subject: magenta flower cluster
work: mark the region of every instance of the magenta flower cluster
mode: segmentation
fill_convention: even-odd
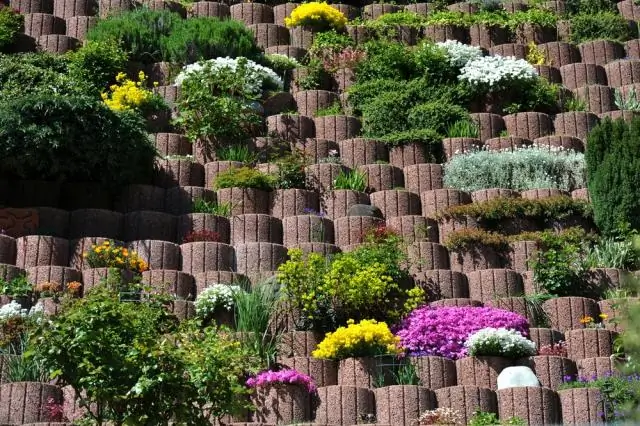
[[[299,385],[305,388],[310,394],[315,393],[317,389],[314,380],[310,377],[293,369],[284,369],[279,371],[272,371],[270,370],[261,372],[256,376],[248,379],[246,383],[248,387],[263,387],[275,384],[290,384]]]
[[[486,307],[432,307],[426,306],[415,310],[400,324],[394,330],[395,334],[401,338],[401,345],[408,351],[409,355],[416,356],[430,355],[441,356],[451,359],[458,359],[467,355],[467,349],[463,346],[469,335],[479,330],[487,327],[512,329],[518,331],[524,336],[528,336],[529,326],[527,319],[520,315],[509,311]]]

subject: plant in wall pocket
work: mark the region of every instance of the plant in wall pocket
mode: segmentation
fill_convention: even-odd
[[[234,299],[237,292],[243,291],[240,286],[215,283],[207,287],[197,295],[195,302],[196,315],[206,324],[216,323],[220,325],[233,326],[234,322]]]
[[[604,320],[605,322],[609,316],[601,313],[597,317],[597,319],[591,316],[586,315],[580,319],[580,323],[586,328],[590,328],[599,329],[605,328]]]
[[[149,269],[147,262],[142,259],[136,251],[130,250],[123,246],[118,245],[111,240],[107,240],[99,245],[93,245],[90,250],[83,254],[86,262],[92,268],[113,268],[122,269],[136,273],[141,273]]]

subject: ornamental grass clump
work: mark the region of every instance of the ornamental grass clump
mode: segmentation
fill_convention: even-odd
[[[470,335],[484,328],[490,327],[514,330],[524,336],[528,336],[529,324],[527,319],[518,314],[500,309],[485,307],[436,307],[424,306],[413,311],[395,330],[396,334],[400,339],[402,346],[408,350],[410,354],[415,356],[428,355],[442,356],[454,360],[466,356],[468,352],[465,343]]]
[[[348,358],[366,357],[382,355],[400,355],[403,351],[400,345],[400,339],[393,335],[386,323],[373,320],[363,320],[356,324],[353,320],[349,320],[346,327],[340,327],[334,332],[327,333],[325,338],[312,353],[313,358],[340,360]]]
[[[487,327],[480,330],[474,333],[467,338],[465,345],[469,356],[497,356],[516,359],[528,356],[532,356],[536,354],[536,347],[535,343],[525,337],[517,331],[511,329]]]
[[[112,241],[108,240],[99,245],[93,245],[90,250],[83,255],[86,261],[91,268],[115,268],[129,270],[134,272],[141,273],[149,269],[147,262],[142,259],[136,252],[125,247],[117,245]]]
[[[278,371],[269,370],[261,372],[254,377],[249,378],[246,383],[250,388],[265,388],[271,386],[276,386],[280,384],[287,384],[300,386],[310,394],[314,394],[318,391],[315,382],[311,377],[301,373],[294,369],[283,369]]]
[[[318,30],[326,30],[331,28],[336,29],[341,29],[345,27],[347,23],[347,18],[343,13],[325,2],[309,2],[296,7],[291,13],[289,17],[285,18],[285,25],[290,28],[301,26],[308,26]]]

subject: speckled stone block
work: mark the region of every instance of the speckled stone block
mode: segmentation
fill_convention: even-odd
[[[544,54],[550,64],[551,65],[558,68],[572,63],[581,62],[581,57],[579,49],[570,43],[557,41],[559,42],[553,42],[541,44],[537,46]]]
[[[116,210],[125,213],[136,211],[148,210],[164,212],[165,192],[164,188],[148,185],[127,185],[120,194],[116,202]]]
[[[450,160],[454,155],[460,154],[471,151],[481,148],[483,144],[481,140],[476,138],[458,137],[454,138],[443,138],[443,145],[446,161]]]
[[[554,133],[553,120],[548,114],[537,112],[523,112],[519,113],[507,115],[503,117],[507,131],[510,135],[528,139],[531,140]]]
[[[418,241],[438,242],[438,226],[435,220],[426,218],[418,215],[402,215],[404,216],[387,217],[386,222],[387,226],[401,235],[405,242],[412,243]]]
[[[490,389],[473,386],[459,386],[446,387],[435,390],[438,407],[446,407],[454,409],[458,411],[462,414],[464,424],[467,424],[476,411],[482,411],[496,413],[498,412],[498,406],[496,392]]]
[[[317,408],[315,422],[323,424],[354,425],[358,423],[362,417],[370,414],[375,416],[375,401],[373,392],[369,389],[365,388],[348,386],[327,386],[318,388],[320,403]]]
[[[410,362],[414,365],[421,384],[430,389],[435,390],[456,385],[457,381],[455,361],[443,357],[435,356],[422,356],[418,357],[411,357]]]
[[[410,143],[402,145],[390,147],[389,160],[391,164],[402,169],[403,168],[411,165],[423,163],[429,163],[433,161],[427,153],[426,150],[425,145],[421,143]]]
[[[437,214],[448,208],[459,205],[468,204],[472,202],[471,195],[467,192],[450,189],[436,189],[434,190],[425,191],[420,194],[422,206],[422,214],[428,218],[435,218]]]
[[[388,161],[389,157],[389,153],[386,145],[382,142],[366,138],[351,138],[338,141],[340,156],[343,164],[349,167],[355,167],[370,164],[374,164],[378,161]]]
[[[334,221],[339,218],[346,217],[350,207],[356,204],[370,204],[370,199],[369,195],[363,192],[348,190],[332,190],[323,195],[320,202],[322,210],[326,212],[327,217],[332,218]]]
[[[332,140],[338,142],[345,140],[354,138],[359,135],[361,128],[360,120],[356,117],[343,115],[333,115],[329,116],[319,117],[314,118],[316,134],[317,138]]]
[[[68,240],[60,238],[48,236],[24,236],[16,239],[16,266],[22,268],[26,268],[38,266],[67,266],[69,262],[69,244]]]
[[[239,273],[221,270],[219,271],[210,270],[193,275],[195,282],[197,294],[201,293],[205,288],[215,284],[222,284],[237,285],[247,280],[247,277]]]
[[[366,175],[366,188],[368,192],[386,191],[404,187],[405,183],[403,174],[401,169],[390,164],[366,164],[358,167],[358,170]]]
[[[437,269],[449,269],[449,258],[447,249],[442,245],[431,242],[415,242],[410,244],[407,249],[411,272],[414,273]]]
[[[285,26],[267,23],[257,24],[249,25],[248,27],[253,33],[258,46],[264,49],[269,47],[281,45],[286,45],[290,44],[290,36],[289,31]]]
[[[188,300],[194,300],[196,295],[196,288],[193,276],[189,274],[176,270],[159,269],[142,272],[142,282],[148,284],[154,289],[160,292],[167,292]]]
[[[195,242],[183,244],[180,247],[182,255],[182,270],[187,273],[194,275],[198,273],[209,271],[233,271],[235,253],[233,247],[227,244],[212,242]]]
[[[436,405],[436,397],[434,391],[424,386],[404,385],[397,385],[378,388],[374,390],[376,405],[376,422],[381,423],[390,424],[400,426],[407,426],[415,424],[415,419],[419,418],[424,411],[435,409]]]
[[[64,286],[70,282],[82,282],[82,274],[80,270],[73,268],[58,266],[37,266],[26,269],[27,279],[32,283],[37,285],[37,284],[45,282],[54,282]]]
[[[598,114],[618,109],[615,104],[614,91],[613,87],[595,84],[592,85],[583,86],[573,90],[573,93],[576,98],[582,101],[586,104],[586,109],[590,112]],[[638,69],[640,72],[640,67]]]
[[[0,235],[0,264],[15,264],[16,260],[16,239],[7,235]]]
[[[274,23],[274,17],[273,8],[267,4],[253,3],[238,3],[230,6],[230,10],[231,18],[242,22],[246,25],[269,23]]]
[[[282,244],[283,238],[283,225],[280,219],[264,214],[245,214],[231,217],[231,243],[232,245],[250,242],[269,242]]]
[[[577,370],[578,376],[588,378],[602,378],[607,376],[614,372],[616,372],[620,369],[621,365],[617,363],[609,356],[605,356],[601,357],[585,358],[576,360]]]
[[[236,271],[247,275],[277,270],[279,265],[285,262],[287,258],[287,250],[285,246],[278,244],[262,242],[253,242],[249,243],[239,244],[235,245],[236,259]]]
[[[573,63],[561,67],[560,70],[562,77],[562,82],[564,86],[570,89],[575,89],[582,86],[594,84],[607,85],[607,75],[604,68],[600,65],[593,63]]]
[[[449,252],[450,265],[452,270],[467,273],[478,270],[500,268],[504,268],[508,261],[501,253],[496,252],[493,248],[482,245],[477,245],[466,250],[457,252],[453,251]]]
[[[298,216],[290,216],[283,219],[282,225],[284,232],[284,245],[287,247],[294,247],[301,243],[328,243],[332,244],[335,240],[335,235],[333,222],[329,219],[315,215],[302,215]]]
[[[335,243],[340,247],[363,243],[365,235],[368,231],[385,223],[384,220],[378,218],[367,216],[347,216],[334,219],[335,237]]]
[[[300,91],[294,94],[294,98],[299,112],[302,116],[313,117],[319,109],[326,108],[332,105],[339,100],[337,93],[324,90],[306,90],[304,91]]]
[[[74,239],[86,237],[101,237],[119,239],[123,237],[123,232],[124,216],[120,213],[111,210],[95,209],[79,209],[70,212],[69,217],[69,238]]]
[[[296,370],[313,378],[318,387],[333,386],[338,385],[338,361],[319,359],[303,356],[297,356],[295,357],[289,357],[281,359],[280,361],[283,365]]]
[[[409,215],[417,215],[421,214],[420,198],[416,193],[404,190],[385,190],[372,193],[370,196],[371,204],[379,208],[382,212],[385,218]]]
[[[130,249],[136,252],[142,259],[146,261],[150,269],[158,269],[181,270],[181,257],[180,246],[171,242],[159,240],[138,240],[136,241],[131,241],[127,244]]]
[[[599,120],[598,116],[594,113],[581,111],[575,111],[562,113],[556,115],[554,121],[555,135],[563,135],[576,137],[584,141],[591,130],[598,124]]]
[[[48,413],[42,409],[50,400],[61,404],[63,399],[63,395],[62,391],[59,387],[48,384],[36,382],[17,382],[0,385],[0,422],[7,424],[21,424],[45,422],[49,419]]]
[[[404,168],[405,186],[406,189],[415,193],[420,194],[426,191],[440,189],[443,187],[443,168],[441,164],[427,163],[411,165]]]
[[[251,188],[224,188],[217,190],[217,199],[219,204],[230,203],[232,207],[231,215],[250,214],[268,214],[270,193],[267,191]]]
[[[609,40],[595,40],[583,43],[578,46],[581,54],[582,63],[593,63],[601,65],[605,65],[614,61],[621,59],[625,57],[625,53],[624,44]]]
[[[143,239],[168,241],[172,242],[176,241],[176,226],[177,220],[176,216],[164,213],[153,211],[138,211],[125,214],[124,218],[123,235],[125,241],[143,240]]]
[[[592,328],[580,329],[570,330],[565,333],[567,344],[568,357],[575,360],[581,359],[608,356],[613,355],[613,342],[618,333],[609,330]]]
[[[560,400],[558,394],[554,390],[542,387],[516,387],[499,390],[497,394],[500,418],[506,418],[517,416],[521,418],[528,424],[534,425],[547,424],[558,424],[561,420],[561,413]]]
[[[66,27],[66,23],[64,19],[47,13],[32,13],[24,15],[24,33],[32,37],[38,37],[51,34],[65,34]]]
[[[205,17],[230,18],[230,7],[226,4],[220,2],[204,1],[193,3],[192,8],[188,9],[188,13],[189,17]]]
[[[186,238],[193,232],[200,232],[207,231],[216,232],[219,236],[219,242],[230,244],[230,239],[231,227],[229,218],[217,215],[205,213],[191,213],[177,217],[177,241],[184,244]]]
[[[598,306],[595,300],[587,298],[577,297],[560,297],[548,300],[543,303],[542,307],[549,317],[551,327],[562,332],[574,329],[581,329],[585,327],[580,321],[583,317],[588,316],[593,318],[597,318],[599,313]]]
[[[504,368],[514,365],[514,361],[510,359],[496,356],[470,356],[456,360],[457,384],[467,386],[476,386],[496,390],[497,388],[497,377]]]
[[[559,391],[558,393],[560,400],[563,424],[570,425],[603,424],[603,420],[599,414],[602,410],[602,397],[599,390],[595,388],[579,388],[575,389],[568,389]]]

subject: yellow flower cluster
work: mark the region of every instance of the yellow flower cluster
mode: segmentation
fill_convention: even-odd
[[[145,73],[141,71],[138,75],[138,82],[128,79],[125,74],[121,72],[115,77],[118,84],[110,85],[110,93],[102,93],[101,96],[105,104],[114,111],[141,110],[145,105],[151,101],[154,95],[153,92],[145,88],[146,81],[146,77]]]
[[[130,251],[125,247],[117,246],[111,241],[106,241],[99,245],[93,245],[90,251],[83,255],[90,267],[95,268],[101,268],[101,267],[125,269],[136,272],[143,272],[149,269],[147,263],[134,251]]]
[[[327,333],[324,340],[319,344],[317,348],[312,354],[315,358],[340,360],[352,357],[362,357],[378,355],[397,355],[401,353],[400,338],[392,334],[386,323],[373,320],[363,320],[355,325],[354,320],[349,320],[347,327],[341,327],[332,333]]]
[[[301,5],[294,9],[289,17],[285,18],[285,24],[287,27],[308,26],[317,27],[320,29],[330,28],[341,29],[345,27],[347,22],[346,16],[340,11],[324,2],[309,2]]]

